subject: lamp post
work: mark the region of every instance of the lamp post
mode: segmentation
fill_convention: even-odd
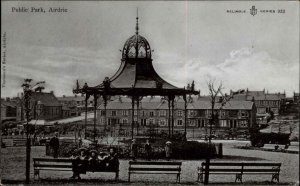
[[[31,119],[31,114],[30,103],[31,93],[32,93],[34,89],[36,90],[40,90],[44,89],[44,87],[39,85],[46,82],[42,81],[43,82],[38,82],[33,86],[30,85],[32,79],[24,79],[24,83],[22,85],[24,93],[24,103],[26,118],[26,184],[29,184],[30,180],[30,161],[31,147],[31,143],[29,127],[29,123]]]

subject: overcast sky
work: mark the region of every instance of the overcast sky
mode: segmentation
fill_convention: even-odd
[[[91,86],[100,84],[106,76],[112,76],[117,70],[120,64],[121,54],[120,50],[127,39],[135,33],[135,26],[136,8],[139,7],[140,34],[146,38],[154,51],[153,55],[153,64],[158,73],[167,81],[180,88],[195,79],[196,88],[207,94],[207,87],[206,82],[212,79],[223,82],[226,91],[240,89],[260,90],[265,89],[271,92],[281,92],[286,91],[287,95],[292,95],[293,91],[299,92],[299,2],[206,2],[186,2],[182,1],[172,2],[147,1],[141,2],[98,2],[94,1],[84,2],[2,2],[1,18],[2,36],[6,31],[6,59],[5,86],[1,92],[1,97],[15,96],[22,91],[20,86],[25,78],[31,78],[38,81],[46,80],[46,91],[53,90],[57,96],[66,95],[72,95],[72,90],[78,78],[82,85],[85,81]],[[12,12],[12,7],[42,7],[47,11],[49,7],[63,7],[68,9],[68,13],[20,13]],[[249,11],[254,4],[258,11],[256,16],[250,15]],[[227,13],[227,10],[246,10],[246,13]],[[261,13],[260,10],[275,10],[275,13]],[[285,13],[277,13],[277,9],[284,9]],[[3,69],[1,81],[3,85]]]

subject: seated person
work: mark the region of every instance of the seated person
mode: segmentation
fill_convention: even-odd
[[[107,166],[108,160],[108,155],[106,153],[102,152],[100,152],[98,157],[99,165],[102,169],[103,168]]]
[[[95,170],[99,167],[99,164],[97,155],[97,151],[95,150],[91,150],[90,153],[89,162],[89,166],[90,170],[94,171]]]
[[[77,176],[79,180],[80,178],[81,180],[80,175],[81,174],[85,174],[86,172],[86,167],[88,159],[88,156],[86,154],[86,149],[81,149],[79,150],[80,154],[79,156],[75,157],[74,158],[72,162],[72,166],[73,176],[70,178],[75,179]]]
[[[118,158],[117,153],[116,153],[114,148],[110,148],[109,151],[109,155],[107,159],[108,161],[108,167],[113,169],[118,167],[119,166],[119,162]]]

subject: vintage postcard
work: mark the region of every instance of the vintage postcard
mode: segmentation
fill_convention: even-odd
[[[21,184],[44,185],[103,185],[107,184],[120,185],[171,185],[175,184],[190,185],[208,184],[241,185],[245,184],[258,185],[299,185],[299,23],[299,1],[293,1],[12,1],[1,1],[1,112],[0,185]]]

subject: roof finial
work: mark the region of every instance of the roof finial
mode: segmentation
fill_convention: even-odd
[[[139,20],[138,15],[138,9],[137,7],[137,11],[136,24],[136,35],[138,35],[138,29],[139,31],[138,22],[138,18]]]

